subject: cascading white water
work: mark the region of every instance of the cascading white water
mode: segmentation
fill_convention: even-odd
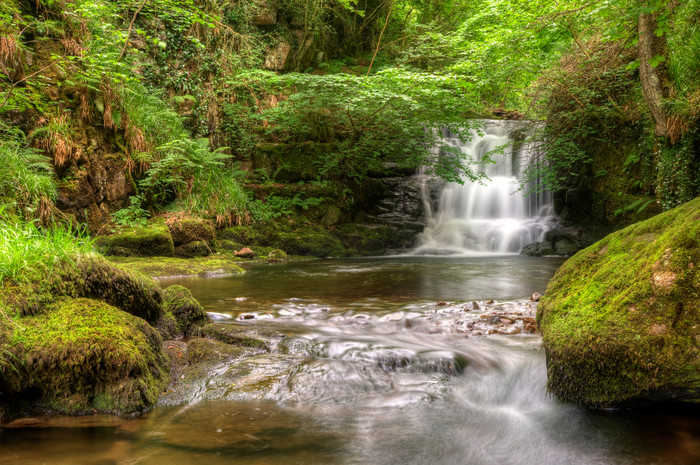
[[[413,253],[422,254],[518,253],[525,245],[542,240],[545,232],[553,226],[554,220],[551,194],[547,192],[527,194],[518,190],[517,174],[536,154],[532,146],[526,143],[512,144],[511,135],[520,123],[513,121],[485,120],[481,135],[474,130],[470,141],[464,143],[457,136],[446,131],[443,135],[443,143],[457,148],[473,163],[473,170],[484,174],[489,178],[482,183],[465,180],[464,184],[448,183],[442,189],[436,211],[432,212],[429,201],[425,197],[427,227],[418,237],[418,247]],[[481,163],[485,155],[490,153],[494,163]],[[504,147],[503,151],[491,152],[500,147]]]

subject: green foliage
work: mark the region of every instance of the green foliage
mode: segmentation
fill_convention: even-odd
[[[143,180],[139,184],[143,191],[143,195],[152,205],[163,205],[177,198],[184,199],[184,204],[190,212],[215,218],[218,226],[231,225],[247,222],[247,197],[236,178],[234,169],[226,170],[226,161],[230,159],[230,155],[224,154],[222,148],[211,152],[207,139],[195,140],[184,138],[173,140],[162,146],[156,148],[156,152],[163,153],[162,158],[152,163]]]
[[[130,206],[129,206],[118,211],[113,214],[113,221],[119,225],[136,228],[145,227],[149,216],[149,212],[141,207],[144,201],[143,197],[139,196],[131,196],[130,199]]]
[[[317,207],[325,203],[328,199],[321,197],[308,197],[303,195],[303,193],[297,193],[292,197],[274,196],[268,196],[263,200],[255,200],[251,205],[251,211],[255,219],[262,222],[266,222],[286,216],[294,215],[298,210],[308,211],[310,207]]]
[[[40,281],[57,272],[59,265],[67,263],[84,254],[93,253],[93,244],[83,233],[74,231],[59,225],[47,230],[41,229],[33,222],[18,222],[8,218],[0,212],[0,270],[0,285],[5,285],[11,283],[26,283],[32,281]]]
[[[275,107],[265,111],[264,115],[269,122],[269,137],[282,142],[314,141],[331,144],[332,149],[320,155],[314,164],[321,178],[339,178],[362,179],[371,171],[383,172],[384,162],[394,162],[403,167],[428,166],[430,173],[460,183],[463,177],[477,178],[469,166],[462,165],[459,153],[452,152],[452,156],[440,156],[432,149],[440,144],[439,128],[448,128],[457,133],[473,127],[476,122],[466,119],[476,111],[464,97],[464,91],[460,83],[451,76],[393,70],[387,70],[368,77],[360,77],[344,74],[320,76],[289,74],[283,77],[288,86],[295,91]]]
[[[700,128],[695,128],[676,146],[667,146],[659,149],[657,165],[658,172],[657,191],[661,199],[662,207],[666,210],[673,208],[689,201],[700,195],[700,157],[697,153],[697,148],[700,144]]]
[[[19,129],[11,127],[0,121],[0,177],[0,204],[8,203],[14,207],[19,215],[24,219],[45,218],[50,213],[50,209],[56,197],[56,184],[52,176],[53,170],[47,157],[41,155],[38,151],[27,146],[24,135]]]

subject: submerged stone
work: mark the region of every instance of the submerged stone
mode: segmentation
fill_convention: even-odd
[[[537,317],[547,358],[548,389],[561,399],[592,407],[604,407],[667,400],[700,403],[700,198],[686,204],[610,235],[571,258],[562,266],[551,281],[539,305]]]
[[[267,351],[268,347],[264,339],[271,337],[278,337],[277,333],[262,334],[257,330],[231,324],[216,324],[214,323],[204,326],[196,331],[198,335],[206,336],[225,343],[242,347],[247,347]]]

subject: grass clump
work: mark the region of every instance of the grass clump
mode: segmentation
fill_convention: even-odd
[[[50,229],[42,229],[32,222],[13,222],[9,220],[9,216],[0,211],[0,278],[0,286],[12,283],[20,285],[32,282],[40,282],[55,274],[59,268],[73,262],[78,257],[88,254],[94,253],[93,244],[87,237],[68,228],[57,226]]]

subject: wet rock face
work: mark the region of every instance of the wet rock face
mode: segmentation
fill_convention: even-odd
[[[384,186],[384,194],[376,204],[368,216],[371,221],[394,229],[398,236],[398,248],[409,248],[414,247],[416,236],[425,229],[425,211],[421,189],[422,180],[417,176],[406,176],[404,177],[392,177],[380,179]]]
[[[540,303],[537,319],[542,335],[548,362],[548,388],[561,399],[593,407],[603,407],[663,400],[700,401],[700,262],[700,198],[612,234],[568,260],[551,281]]]
[[[566,256],[571,256],[591,243],[590,239],[584,230],[580,228],[570,227],[557,227],[545,233],[544,241],[529,244],[523,248],[520,255],[535,256],[547,256],[551,255]]]

